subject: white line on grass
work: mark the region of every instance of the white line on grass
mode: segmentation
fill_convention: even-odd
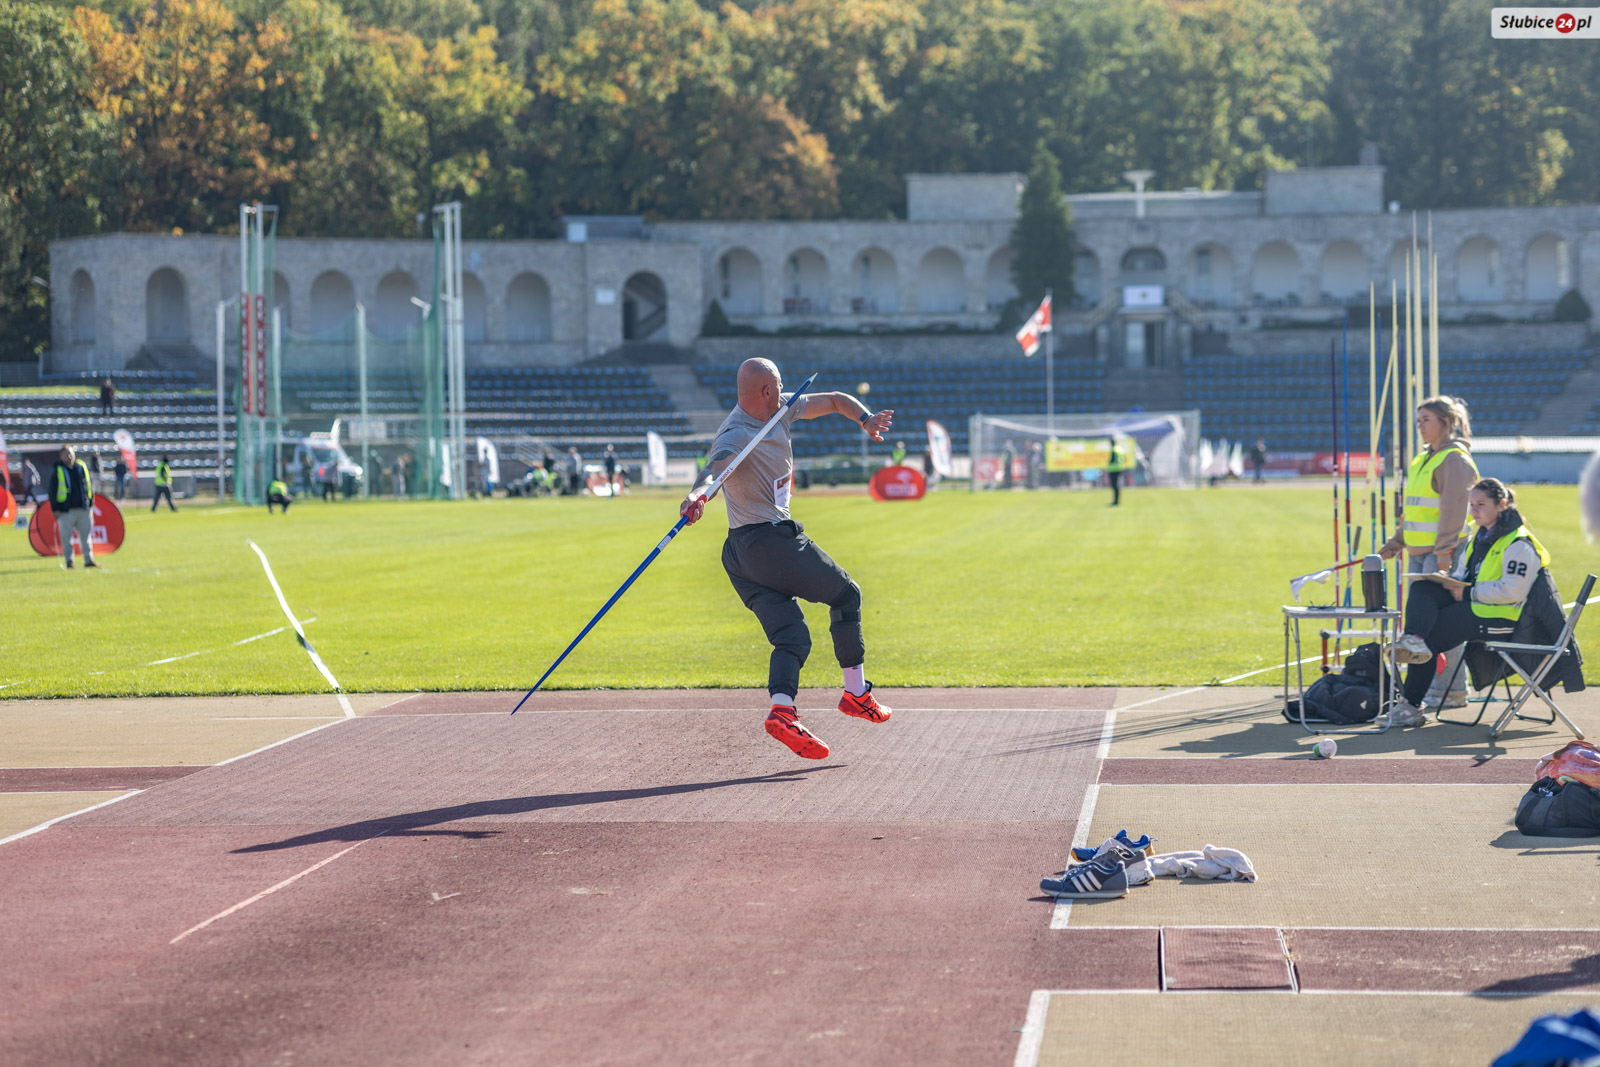
[[[162,665],[214,652],[218,649],[206,649],[149,661],[141,664],[120,666],[91,672],[91,676],[98,676],[121,670],[133,669],[134,666],[149,666]],[[230,647],[236,647],[279,634],[289,629],[289,626],[281,626],[274,629],[247,637],[231,643]],[[33,679],[22,679],[0,685],[0,690],[22,684]],[[302,625],[309,625],[318,620],[317,615],[302,621]]]
[[[131,796],[138,795],[142,790],[129,790],[122,795],[90,806],[71,813],[56,817],[30,828],[4,838],[0,838],[0,846],[41,831],[55,824],[126,799]]]
[[[1014,1067],[1036,1067],[1041,1050],[1044,1026],[1049,1004],[1050,990],[1036,990],[1031,993],[1026,1016],[1014,1062]]]
[[[281,588],[264,553],[253,540],[247,539],[247,543],[258,556],[271,586],[285,615],[294,629],[299,642],[308,654],[314,665],[334,690],[346,717],[354,717],[355,713],[337,681],[306,638],[301,624],[295,617],[288,604]]]
[[[384,831],[372,838],[366,838],[290,877],[249,898],[234,905],[181,933],[171,940],[168,944],[176,944],[196,932],[288,886],[302,878],[329,864],[363,844],[380,836],[388,831]]]

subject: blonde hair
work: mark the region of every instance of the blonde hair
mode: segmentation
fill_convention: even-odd
[[[1470,441],[1472,436],[1467,405],[1463,398],[1437,395],[1423,400],[1418,406],[1418,410],[1427,409],[1444,422],[1449,428],[1451,436]]]

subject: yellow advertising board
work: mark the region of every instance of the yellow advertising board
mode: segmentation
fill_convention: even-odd
[[[1110,459],[1111,440],[1107,437],[1067,438],[1050,440],[1046,444],[1046,470],[1052,472],[1080,471],[1105,468]]]

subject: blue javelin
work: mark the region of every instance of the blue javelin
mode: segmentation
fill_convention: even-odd
[[[634,582],[687,524],[688,516],[684,514],[554,662],[510,713],[514,715],[622,596]],[[700,497],[708,502],[722,486],[733,471],[778,422],[789,407],[810,388],[817,375],[813,374],[796,389],[767,423],[721,473],[708,481]]]

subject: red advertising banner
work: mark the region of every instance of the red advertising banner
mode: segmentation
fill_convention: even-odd
[[[255,410],[257,414],[268,415],[267,386],[268,371],[266,305],[264,294],[256,294],[255,299],[255,328],[254,332],[256,405]]]
[[[99,493],[93,497],[92,514],[91,541],[96,554],[111,554],[122,545],[125,535],[124,522],[119,510],[112,500]],[[30,544],[39,556],[56,557],[61,555],[57,522],[49,501],[38,505],[32,515],[28,532]]]
[[[1345,453],[1320,452],[1313,455],[1310,469],[1302,472],[1310,474],[1345,474],[1344,463]],[[1349,473],[1354,476],[1365,477],[1371,457],[1368,453],[1350,452],[1348,456]],[[1375,472],[1383,472],[1383,460],[1380,454],[1374,468]]]
[[[240,306],[241,378],[241,394],[243,413],[253,413],[254,389],[253,382],[254,360],[253,327],[254,316],[252,315],[250,294],[245,290],[241,293]]]
[[[916,500],[925,496],[926,486],[924,475],[914,468],[902,465],[895,465],[880,469],[870,479],[868,487],[871,498],[880,501]]]

